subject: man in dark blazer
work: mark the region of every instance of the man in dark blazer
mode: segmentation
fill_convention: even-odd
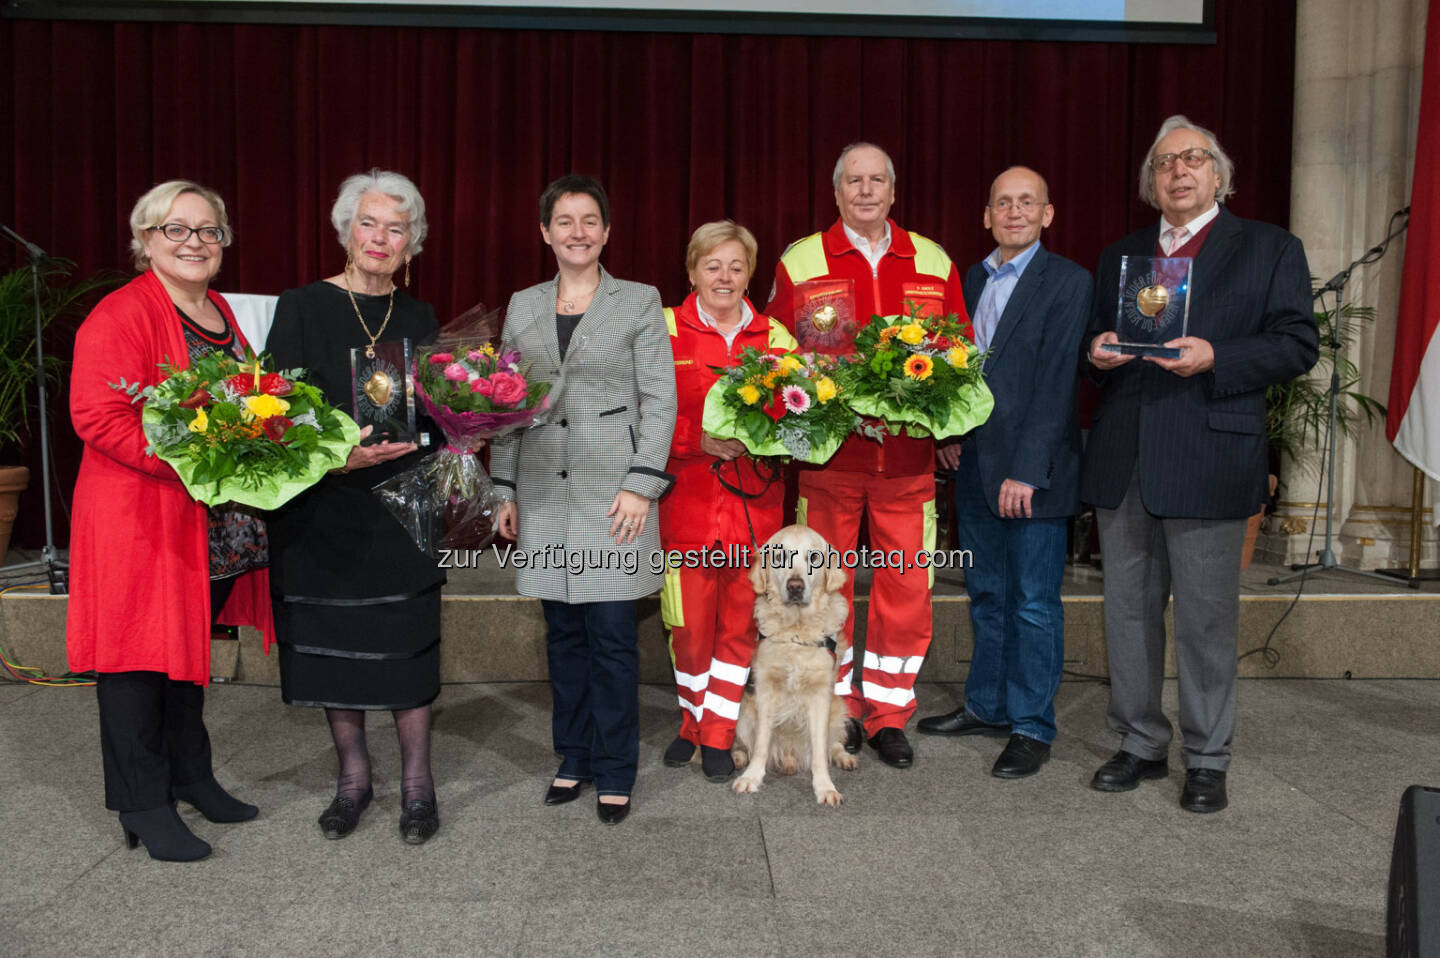
[[[1165,645],[1164,608],[1173,590],[1180,721],[1187,774],[1180,805],[1191,812],[1215,812],[1227,806],[1226,778],[1235,720],[1239,571],[1245,519],[1261,508],[1266,482],[1265,390],[1304,373],[1317,359],[1318,335],[1313,319],[1308,266],[1300,240],[1279,227],[1237,218],[1219,205],[1232,192],[1233,164],[1211,133],[1178,115],[1164,122],[1140,170],[1140,196],[1161,212],[1162,219],[1105,250],[1098,266],[1095,305],[1084,359],[1103,388],[1082,466],[1081,499],[1096,505],[1104,570],[1105,621],[1111,684],[1109,726],[1121,735],[1120,750],[1096,772],[1091,786],[1102,791],[1133,790],[1141,779],[1165,778],[1172,728],[1161,707]],[[1121,256],[1193,257],[1187,335],[1165,343],[1180,349],[1180,358],[1137,357],[1113,352]]]
[[[1085,269],[1043,248],[1039,237],[1054,215],[1044,178],[1026,167],[1011,167],[993,181],[983,219],[999,244],[986,260],[971,267],[962,286],[967,310],[973,319],[977,344],[986,354],[983,370],[996,404],[989,420],[962,438],[959,464],[952,475],[959,544],[974,555],[965,576],[975,643],[962,706],[949,714],[921,719],[916,728],[922,733],[947,735],[1010,733],[1009,741],[991,770],[997,778],[1020,778],[1036,773],[1048,758],[1056,730],[1053,701],[1062,672],[1064,620],[1060,591],[1065,564],[1067,521],[1077,508],[1080,443],[1076,412],[1074,360],[1089,318],[1092,280]]]

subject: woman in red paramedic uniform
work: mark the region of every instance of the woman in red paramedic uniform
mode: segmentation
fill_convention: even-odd
[[[693,291],[680,307],[665,310],[674,355],[678,411],[667,471],[676,477],[673,488],[660,502],[660,537],[670,559],[662,591],[662,616],[669,632],[681,714],[680,734],[664,753],[666,766],[688,766],[698,744],[706,779],[724,783],[735,770],[730,755],[740,703],[757,637],[753,619],[754,592],[747,575],[758,546],[768,540],[781,526],[784,489],[783,475],[772,463],[751,458],[740,441],[717,439],[701,428],[704,398],[718,376],[711,368],[733,365],[744,347],[783,353],[795,348],[795,341],[780,323],[756,312],[744,294],[756,264],[757,244],[749,230],[728,220],[704,224],[695,231],[687,248],[686,265]]]

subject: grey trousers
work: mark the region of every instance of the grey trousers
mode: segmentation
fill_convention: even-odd
[[[1235,722],[1240,563],[1246,520],[1158,518],[1146,511],[1142,502],[1137,474],[1118,509],[1096,508],[1104,571],[1104,614],[1111,686],[1108,725],[1122,736],[1121,749],[1148,760],[1166,759],[1173,729],[1161,706],[1166,639],[1163,611],[1173,590],[1175,647],[1179,682],[1179,716],[1186,767],[1224,770],[1228,767]]]

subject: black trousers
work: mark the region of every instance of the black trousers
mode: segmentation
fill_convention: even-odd
[[[203,719],[204,687],[193,683],[173,680],[159,671],[99,672],[97,686],[106,808],[116,811],[141,811],[169,804],[171,787],[208,779],[213,774],[211,746]],[[218,614],[235,582],[232,578],[211,581],[212,617]]]

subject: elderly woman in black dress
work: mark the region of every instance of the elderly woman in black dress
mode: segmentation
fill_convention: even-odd
[[[446,576],[417,546],[371,490],[377,484],[415,463],[418,448],[413,442],[373,442],[368,430],[343,467],[272,516],[272,587],[284,701],[290,704],[325,709],[340,764],[335,797],[318,820],[326,838],[339,839],[351,833],[374,796],[364,726],[368,710],[392,711],[402,755],[400,832],[407,843],[422,844],[439,830],[439,818],[430,761],[431,704],[439,690],[440,593]],[[341,186],[331,217],[347,259],[342,272],[280,296],[267,346],[279,368],[301,367],[334,406],[354,414],[352,350],[373,352],[376,344],[432,339],[438,326],[432,308],[397,288],[426,237],[425,203],[413,182],[399,173],[375,170],[348,178]]]

